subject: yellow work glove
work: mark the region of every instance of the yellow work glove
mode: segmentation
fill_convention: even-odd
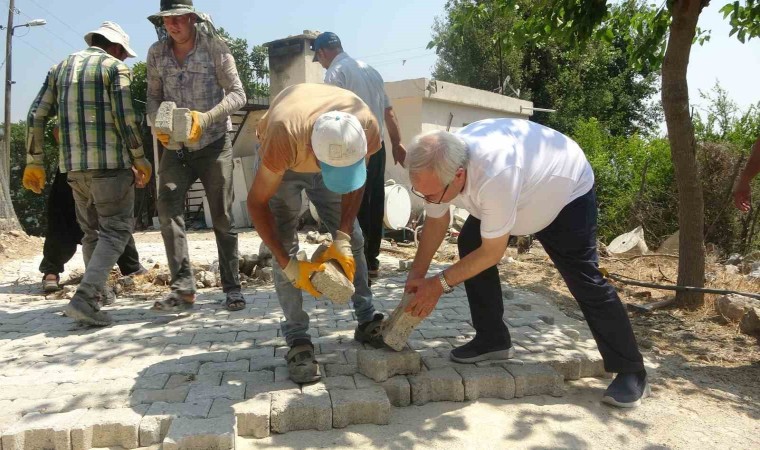
[[[37,164],[27,164],[23,173],[22,184],[24,188],[32,191],[37,194],[41,194],[46,182],[46,176],[44,166]]]
[[[356,266],[351,247],[350,236],[342,231],[337,231],[335,239],[328,249],[318,257],[316,262],[321,263],[331,260],[335,260],[340,265],[348,279],[352,282],[354,281]]]
[[[151,163],[144,157],[133,160],[132,164],[139,176],[137,182],[138,187],[144,187],[150,181],[152,174],[153,169]]]
[[[310,278],[316,272],[321,272],[325,270],[324,264],[318,263],[313,263],[306,261],[299,261],[296,259],[291,259],[283,271],[285,275],[296,288],[307,291],[316,298],[320,297],[321,295],[314,287]]]
[[[191,111],[192,122],[191,129],[188,139],[188,143],[196,143],[200,140],[204,130],[206,129],[209,124],[210,117],[208,113],[203,113],[196,111]]]
[[[171,136],[169,134],[159,133],[155,133],[156,137],[159,142],[166,148],[170,145],[169,144]]]

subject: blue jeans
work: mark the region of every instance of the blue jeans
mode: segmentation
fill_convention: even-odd
[[[291,257],[294,258],[299,249],[297,227],[302,204],[301,192],[305,190],[307,196],[314,205],[320,218],[330,232],[334,236],[340,221],[341,207],[341,196],[327,189],[323,182],[321,173],[299,173],[287,171],[275,196],[270,200],[269,205],[274,217],[278,238]],[[298,339],[309,339],[309,316],[303,309],[303,292],[292,284],[284,274],[278,263],[274,263],[275,289],[285,317],[281,327],[288,346]],[[363,323],[371,321],[375,311],[372,301],[372,296],[368,283],[367,263],[364,254],[364,240],[358,223],[355,219],[351,237],[352,251],[356,264],[356,272],[354,281],[355,291],[352,301],[358,322]]]

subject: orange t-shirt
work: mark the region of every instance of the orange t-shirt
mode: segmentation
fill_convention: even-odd
[[[257,127],[257,132],[261,145],[260,149],[263,164],[272,172],[281,173],[288,171],[311,173],[320,172],[320,168],[311,146],[311,137],[313,125],[320,115],[335,110],[352,114],[358,118],[366,134],[368,155],[376,153],[381,147],[381,137],[378,123],[370,109],[360,98],[350,91],[330,85],[322,84],[303,83],[288,87],[276,96],[265,115],[261,119]]]

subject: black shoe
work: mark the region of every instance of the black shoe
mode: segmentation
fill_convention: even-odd
[[[510,345],[486,345],[474,339],[467,343],[450,351],[450,359],[459,363],[473,363],[488,360],[505,360],[514,357],[514,347]]]
[[[633,408],[641,405],[641,400],[647,397],[651,394],[651,389],[648,383],[646,371],[642,370],[641,372],[633,373],[619,373],[605,391],[602,401],[607,404],[622,408]]]
[[[124,276],[140,276],[145,275],[149,272],[148,271],[144,266],[140,265],[138,270],[134,272],[127,274],[122,275]]]
[[[358,325],[355,331],[354,337],[356,341],[369,344],[375,348],[381,348],[385,346],[381,332],[381,327],[384,316],[382,313],[375,313],[371,321]]]
[[[101,327],[110,325],[113,321],[108,313],[100,311],[97,304],[94,305],[76,296],[63,308],[66,316],[84,324],[88,325]]]
[[[308,383],[318,381],[321,377],[318,363],[315,358],[313,345],[308,339],[296,339],[285,357],[287,364],[289,378],[294,382],[300,384]]]

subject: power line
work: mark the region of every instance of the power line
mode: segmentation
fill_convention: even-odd
[[[55,33],[45,26],[42,27],[42,29],[49,34],[58,40],[68,45],[74,49],[78,49],[78,46],[72,43],[61,36]],[[17,12],[25,17],[30,20],[35,20],[31,16],[25,13],[17,8]],[[64,25],[68,25],[65,22]],[[46,9],[45,11],[49,13]]]
[[[38,3],[34,0],[29,0],[29,1],[48,14],[56,20],[62,24],[69,30],[79,37],[81,37],[81,32],[74,29],[66,22],[61,19],[49,10]]]
[[[28,46],[36,51],[40,54],[45,57],[49,60],[54,64],[58,63],[57,62],[56,60],[49,55],[32,44],[28,42],[18,38],[17,42],[20,42]]]

